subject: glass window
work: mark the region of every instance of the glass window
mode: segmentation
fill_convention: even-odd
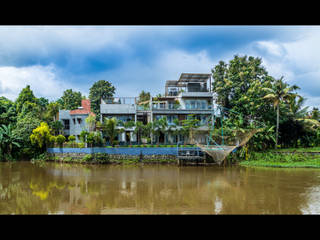
[[[70,128],[70,120],[68,119],[63,119],[62,122],[63,120],[64,130],[69,130]]]
[[[185,101],[186,105],[186,109],[191,109],[191,107],[190,100],[187,100]]]

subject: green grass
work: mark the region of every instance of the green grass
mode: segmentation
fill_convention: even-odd
[[[290,148],[276,149],[270,150],[273,152],[320,152],[320,147],[311,147],[309,148]]]
[[[242,166],[263,167],[272,167],[293,168],[320,168],[320,156],[305,156],[307,155],[297,153],[288,155],[289,154],[276,154],[271,151],[270,152],[258,153],[251,153],[246,161],[243,161],[238,164]]]

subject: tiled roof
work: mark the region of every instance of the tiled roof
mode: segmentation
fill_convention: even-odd
[[[96,116],[95,115],[95,114],[91,112],[90,102],[91,101],[87,99],[83,99],[81,103],[82,107],[82,109],[78,109],[72,110],[70,111],[70,115],[83,114],[88,114]]]

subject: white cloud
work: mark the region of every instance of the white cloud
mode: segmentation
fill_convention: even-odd
[[[285,80],[291,84],[296,84],[302,89],[298,92],[303,96],[308,98],[306,105],[320,107],[320,44],[319,46],[320,38],[320,33],[319,28],[309,28],[302,31],[300,31],[296,38],[290,41],[283,42],[276,40],[254,42],[241,51],[246,53],[244,54],[262,57],[263,63],[270,75],[274,76],[276,78],[283,76]]]
[[[15,100],[20,92],[26,85],[30,85],[30,87],[33,91],[36,97],[45,97],[51,99],[55,99],[61,97],[64,90],[72,87],[58,78],[56,72],[54,65],[45,66],[41,66],[37,65],[36,66],[26,67],[19,67],[21,68],[11,66],[7,67],[0,67],[0,96],[4,96],[12,100]]]
[[[178,80],[181,73],[210,73],[214,63],[213,61],[208,55],[206,51],[202,51],[197,53],[189,53],[180,50],[164,51],[156,60],[151,63],[147,63],[136,60],[124,63],[125,67],[121,66],[120,68],[114,70],[101,73],[93,78],[98,79],[104,79],[110,81],[116,88],[116,96],[133,97],[138,95],[142,90],[151,92],[152,95],[163,94],[165,90],[165,80]]]

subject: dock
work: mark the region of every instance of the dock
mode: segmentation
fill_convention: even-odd
[[[179,165],[183,165],[185,163],[192,163],[197,162],[195,163],[201,162],[205,162],[206,157],[204,152],[198,147],[177,147],[177,157]]]

